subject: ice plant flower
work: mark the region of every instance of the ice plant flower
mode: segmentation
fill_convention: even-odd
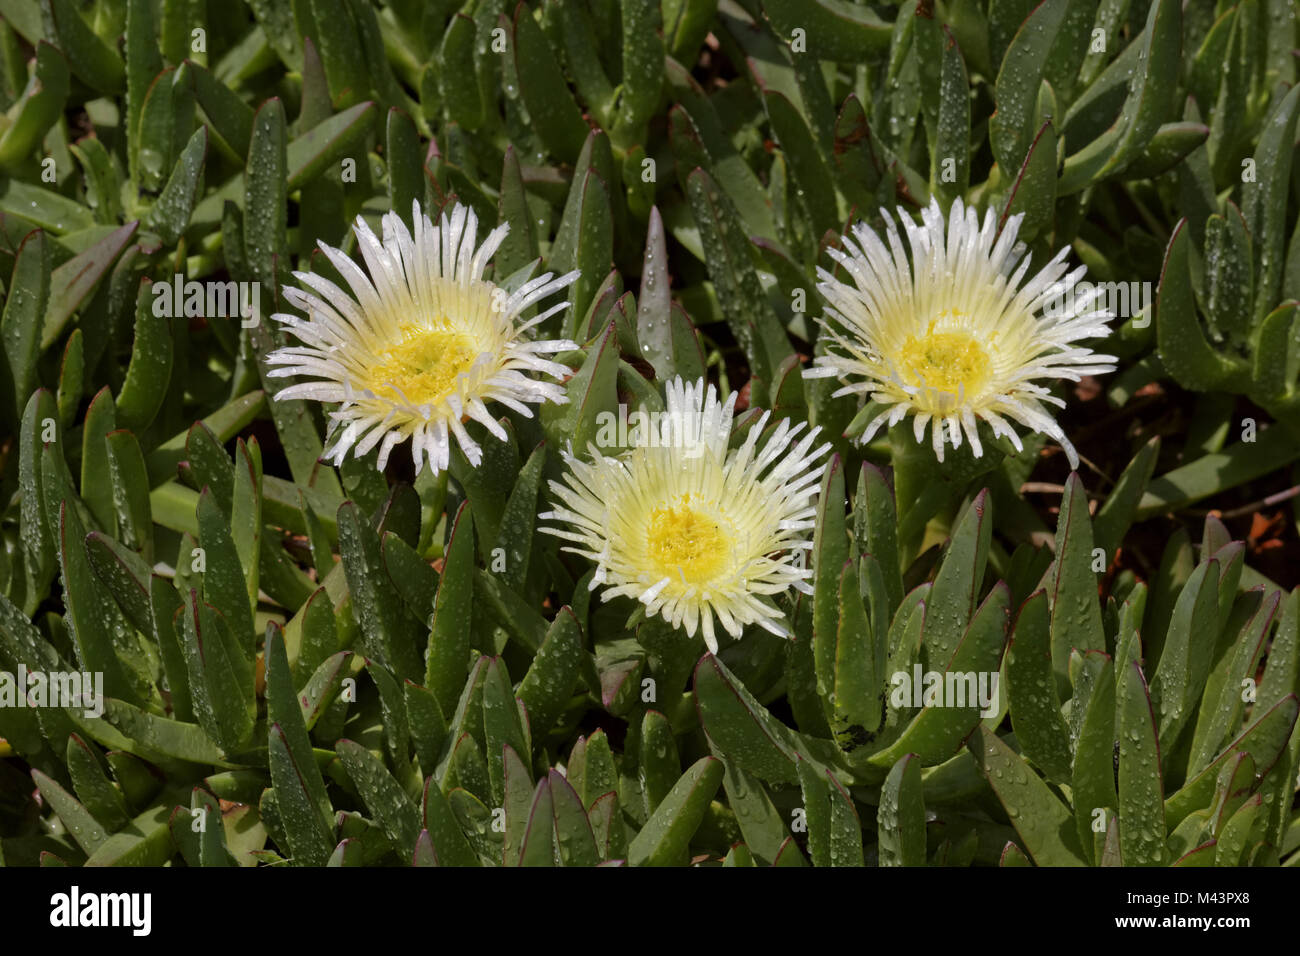
[[[782,420],[759,446],[771,413],[765,411],[739,447],[728,450],[736,396],[734,391],[724,404],[704,380],[686,383],[679,377],[666,386],[666,412],[650,418],[654,431],[617,456],[608,456],[589,444],[587,461],[566,450],[564,482],[549,482],[557,504],[540,519],[561,523],[541,529],[572,543],[563,548],[596,562],[591,589],[604,585],[603,601],[623,595],[641,600],[649,617],[658,615],[693,638],[698,626],[710,651],[717,651],[714,615],[728,634],[739,638],[745,625],[756,624],[777,635],[789,636],[783,616],[769,598],[792,587],[810,594],[803,552],[811,551],[815,496],[829,443],[814,447],[819,430]]]
[[[929,425],[933,450],[942,463],[946,443],[959,448],[965,435],[976,458],[984,453],[976,427],[981,419],[1021,451],[1023,447],[1015,425],[1052,437],[1063,447],[1073,468],[1078,467],[1078,454],[1046,406],[1065,406],[1043,383],[1114,371],[1115,356],[1097,354],[1077,342],[1109,335],[1110,312],[1095,306],[1102,289],[1074,292],[1087,268],[1068,269],[1065,247],[1025,283],[1030,260],[1015,240],[1023,215],[1010,216],[999,234],[995,212],[989,208],[981,226],[976,211],[956,199],[946,220],[936,200],[922,212],[919,225],[900,208],[898,212],[910,246],[910,263],[892,217],[882,209],[886,224],[885,239],[861,222],[843,240],[844,250],[828,250],[852,281],[842,282],[820,266],[818,290],[829,304],[819,322],[830,344],[805,377],[838,377],[844,384],[833,395],[864,394],[885,407],[868,425],[860,441],[866,442],[883,426],[892,427],[910,414],[916,441],[921,442]]]
[[[577,347],[566,340],[529,341],[527,332],[568,305],[561,300],[528,320],[520,320],[526,310],[575,281],[577,271],[553,279],[551,272],[529,280],[510,293],[483,277],[485,268],[507,234],[509,224],[501,224],[476,246],[478,222],[474,211],[458,204],[435,228],[416,202],[413,206],[414,236],[394,211],[382,218],[382,242],[360,216],[353,227],[366,272],[340,250],[320,242],[321,250],[346,281],[350,294],[322,275],[297,271],[293,274],[305,288],[286,287],[285,299],[307,315],[274,314],[302,344],[277,349],[268,356],[272,377],[311,377],[278,391],[277,399],[297,398],[339,404],[330,414],[330,432],[339,435],[325,457],[340,465],[350,451],[360,458],[378,445],[378,468],[383,469],[394,446],[409,437],[417,474],[426,460],[435,474],[448,468],[453,438],[472,465],[481,463],[482,450],[463,426],[470,419],[480,422],[497,440],[507,436],[487,406],[492,401],[531,417],[528,403],[565,402],[563,388],[529,373],[560,377],[570,369],[544,356]]]

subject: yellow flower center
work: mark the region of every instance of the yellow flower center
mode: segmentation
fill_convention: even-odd
[[[420,326],[408,326],[403,331],[402,338],[379,355],[380,362],[369,371],[366,387],[378,395],[398,401],[404,399],[415,405],[436,403],[453,391],[457,377],[472,366],[479,353],[472,337],[451,329],[431,329]]]
[[[680,504],[652,509],[647,534],[647,546],[650,558],[662,574],[685,580],[688,584],[699,585],[710,581],[726,563],[731,549],[731,535],[716,518],[690,506],[688,494]]]
[[[979,340],[964,331],[936,331],[933,321],[926,333],[920,337],[909,335],[903,345],[900,364],[903,375],[910,385],[922,386],[956,396],[961,391],[967,397],[977,394],[988,381],[991,365],[988,354]]]

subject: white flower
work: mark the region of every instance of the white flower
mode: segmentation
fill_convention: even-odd
[[[710,650],[717,651],[713,615],[730,635],[739,637],[745,624],[757,624],[775,634],[789,636],[782,614],[769,598],[792,587],[809,594],[812,571],[804,567],[803,552],[811,551],[815,496],[829,443],[813,449],[818,428],[801,435],[807,424],[782,420],[758,448],[771,413],[765,411],[739,447],[728,452],[736,393],[720,404],[713,387],[702,380],[684,384],[680,377],[666,386],[666,413],[658,417],[657,434],[619,457],[609,457],[589,445],[590,460],[580,460],[567,451],[565,483],[549,482],[558,505],[539,517],[565,525],[540,529],[574,543],[564,549],[585,556],[598,564],[591,588],[604,585],[603,600],[622,595],[641,600],[649,617],[658,614],[693,637],[698,625]]]
[[[1093,307],[1102,289],[1074,294],[1086,267],[1068,271],[1066,247],[1022,286],[1030,261],[1015,241],[1022,215],[1012,216],[998,235],[994,210],[987,210],[981,227],[976,211],[955,200],[946,224],[938,203],[932,200],[919,226],[900,208],[898,212],[910,246],[910,264],[892,217],[881,209],[886,222],[885,242],[866,224],[858,224],[844,240],[845,251],[828,250],[853,281],[845,284],[820,267],[818,289],[829,304],[820,323],[830,344],[805,377],[837,377],[845,383],[834,395],[865,394],[887,408],[873,419],[860,440],[868,441],[883,424],[892,427],[911,413],[916,441],[921,442],[928,424],[937,459],[943,462],[945,442],[959,448],[965,434],[975,456],[983,454],[976,421],[987,421],[994,436],[1005,435],[1019,451],[1023,446],[1012,422],[1055,439],[1064,449],[1073,468],[1079,456],[1045,405],[1065,406],[1039,380],[1065,379],[1077,382],[1082,376],[1113,371],[1115,358],[1075,344],[1082,340],[1110,335],[1108,311]]]
[[[563,377],[571,370],[542,356],[577,347],[567,340],[529,341],[526,332],[567,306],[564,300],[526,321],[519,319],[528,308],[575,281],[577,271],[554,279],[550,273],[531,279],[509,294],[482,274],[508,232],[508,224],[499,225],[476,249],[477,218],[472,210],[458,204],[436,229],[417,203],[413,204],[414,237],[395,212],[382,218],[382,243],[359,216],[354,227],[366,272],[340,251],[320,242],[320,248],[349,285],[350,294],[323,276],[304,272],[293,273],[306,289],[286,287],[285,298],[308,316],[274,314],[303,345],[278,349],[268,357],[272,376],[309,376],[313,379],[279,390],[277,399],[299,398],[341,404],[331,415],[330,431],[340,433],[327,457],[339,465],[351,450],[358,458],[379,445],[378,468],[384,468],[393,446],[410,437],[417,474],[426,459],[435,474],[448,468],[452,438],[475,467],[482,461],[481,449],[465,430],[464,421],[475,419],[499,440],[507,436],[486,405],[494,401],[531,418],[527,403],[566,402],[562,387],[530,376],[529,372]]]

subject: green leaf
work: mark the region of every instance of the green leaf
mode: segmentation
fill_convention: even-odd
[[[66,757],[69,774],[78,797],[87,810],[109,833],[128,825],[130,817],[124,797],[121,791],[110,779],[105,769],[106,764],[102,755],[93,743],[88,743],[76,734],[71,734],[68,739]]]
[[[695,693],[701,721],[713,742],[743,769],[769,782],[793,784],[797,779],[794,763],[796,748],[792,732],[773,717],[730,673],[717,657],[705,654],[695,670]]]
[[[191,60],[187,64],[196,100],[203,111],[208,121],[208,127],[228,150],[233,158],[241,160],[247,156],[251,140],[255,112],[229,87],[217,79],[209,70]]]
[[[482,710],[483,732],[486,744],[485,748],[492,798],[499,806],[504,792],[504,765],[496,756],[507,746],[517,754],[529,755],[530,750],[508,673],[499,658],[491,658],[483,671],[482,692]]]
[[[134,342],[130,362],[116,402],[118,423],[124,428],[142,432],[154,420],[166,397],[173,364],[173,341],[170,320],[165,316],[155,316],[153,306],[156,301],[150,281],[146,279],[141,283],[136,303]]]
[[[288,180],[288,166],[284,107],[277,97],[266,101],[254,117],[245,176],[244,210],[255,213],[245,219],[245,257],[256,278],[264,285],[274,288],[279,258],[287,254],[286,227]]]
[[[149,589],[150,567],[136,554],[113,539],[99,532],[90,532],[85,540],[88,559],[98,578],[103,582],[134,627],[146,634],[152,631]]]
[[[254,656],[255,631],[253,614],[249,602],[243,568],[230,528],[230,523],[211,493],[206,489],[200,494],[197,511],[200,532],[199,541],[204,553],[204,563],[202,596],[225,620],[231,631],[237,647],[246,661],[251,662]]]
[[[423,166],[423,154],[415,124],[407,113],[395,107],[389,110],[387,117],[385,156],[388,166],[390,208],[400,214],[409,227],[414,226],[409,220],[413,202],[424,197],[425,181]]]
[[[102,586],[91,570],[84,546],[85,530],[75,507],[65,499],[59,509],[59,558],[67,612],[66,620],[81,669],[104,674],[104,694],[136,702],[141,700],[130,683],[114,650],[110,618],[105,615],[107,600],[100,590]],[[51,493],[46,480],[46,494]]]
[[[110,390],[105,386],[92,400],[87,410],[83,426],[81,472],[80,484],[83,499],[97,523],[102,527],[112,528],[115,522],[111,486],[99,479],[107,472],[107,448],[105,436],[116,428],[115,407]]]
[[[641,346],[643,358],[653,366],[657,380],[668,381],[674,374],[672,309],[666,238],[662,218],[656,206],[650,212],[637,306],[637,339]]]
[[[556,842],[561,861],[567,866],[594,866],[601,862],[594,832],[580,798],[563,774],[553,769],[548,771],[547,780],[552,798]]]
[[[607,184],[593,167],[582,172],[583,162],[579,159],[579,174],[575,178],[553,246],[550,262],[554,268],[567,270],[576,268],[580,274],[573,284],[570,295],[571,304],[565,322],[566,335],[571,338],[581,338],[579,323],[586,316],[609,269],[614,223]],[[583,151],[583,157],[588,156],[592,144],[600,142],[605,150],[609,149],[606,140],[593,133]]]
[[[1211,559],[1197,566],[1179,594],[1173,609],[1163,647],[1151,683],[1151,696],[1159,717],[1160,738],[1166,749],[1172,749],[1183,727],[1191,716],[1194,703],[1203,689],[1218,629],[1206,627],[1204,622],[1217,619],[1219,567],[1217,560]]]
[[[65,790],[60,784],[37,769],[32,769],[31,775],[43,799],[60,819],[68,832],[87,855],[92,855],[108,839],[103,827],[78,800]]]
[[[133,180],[138,189],[147,194],[156,193],[162,188],[166,177],[172,170],[184,142],[191,135],[194,118],[194,96],[187,77],[188,69],[183,66],[179,69],[167,68],[157,75],[147,87],[139,118],[138,141],[133,155],[136,161],[132,168]]]
[[[792,39],[795,30],[804,31],[808,50],[820,59],[827,59],[845,63],[860,63],[888,49],[891,35],[891,24],[882,21],[871,11],[843,0],[764,0],[763,9],[782,39]]]
[[[690,842],[704,818],[705,813],[723,778],[723,763],[712,757],[703,757],[684,773],[632,841],[628,849],[628,862],[635,866],[658,866],[683,865],[688,861]]]
[[[440,864],[446,866],[478,866],[478,860],[455,817],[450,803],[433,778],[429,778],[425,785],[423,807],[423,823],[438,854]],[[457,791],[463,795],[465,791]]]
[[[1295,694],[1290,694],[1271,707],[1236,739],[1208,766],[1167,799],[1164,807],[1167,826],[1174,828],[1192,813],[1208,806],[1214,794],[1216,782],[1222,769],[1235,754],[1248,753],[1256,766],[1263,774],[1272,767],[1286,747],[1300,711],[1300,703]]]
[[[218,444],[232,438],[256,419],[264,409],[265,393],[254,391],[218,409],[199,423],[218,439]],[[177,465],[190,457],[189,444],[193,428],[187,428],[166,441],[151,453],[146,460],[151,485],[157,486],[176,476]]]
[[[11,167],[28,158],[58,121],[62,114],[69,91],[69,71],[67,61],[57,49],[45,41],[37,43],[34,69],[18,102],[10,107],[7,115],[12,121],[0,136],[0,166]]]
[[[369,812],[377,821],[400,856],[411,858],[421,828],[420,813],[402,788],[376,756],[360,744],[344,738],[337,743],[337,752],[345,770],[362,797]]]
[[[1071,821],[1071,814],[1042,779],[1029,768],[1010,747],[986,727],[980,725],[969,743],[970,750],[1017,831],[1025,848],[1038,866],[1084,866]]]
[[[375,121],[372,113],[376,108],[374,102],[363,102],[344,110],[297,136],[287,145],[285,165],[287,179],[285,186],[287,192],[294,192],[313,180],[359,145]]]
[[[862,466],[853,511],[853,533],[858,551],[875,557],[879,564],[888,601],[885,617],[891,621],[903,599],[903,590],[897,534],[897,517],[893,495],[881,470],[865,461]]]
[[[291,70],[300,71],[302,67],[302,52],[299,38],[304,36],[304,28],[313,21],[311,15],[311,5],[305,0],[250,0],[249,7],[265,38],[285,65]]]
[[[248,742],[254,726],[256,707],[253,682],[253,666],[239,640],[233,635],[225,618],[192,591],[187,595],[181,614],[183,625],[182,647],[189,675],[195,713],[203,729],[227,755],[239,752]]]
[[[17,227],[42,228],[57,236],[65,236],[92,229],[95,225],[95,220],[89,209],[79,202],[52,191],[14,179],[0,177],[0,212],[17,217]]]
[[[1143,153],[1152,138],[1172,113],[1178,93],[1176,78],[1181,74],[1182,5],[1175,0],[1159,0],[1150,5],[1144,30],[1115,61],[1099,83],[1111,78],[1115,84],[1127,84],[1128,92],[1120,115],[1108,129],[1086,146],[1066,159],[1057,192],[1062,196],[1074,193],[1103,177],[1121,172]],[[1068,125],[1087,98],[1086,94],[1075,103],[1066,119]]]
[[[238,766],[227,761],[216,743],[204,728],[196,724],[150,714],[120,700],[108,698],[106,702],[106,720],[127,737],[132,745],[131,750],[147,760],[156,760],[160,757],[170,757],[195,763],[224,767]]]
[[[571,608],[566,605],[557,614],[518,689],[518,697],[526,708],[532,733],[535,739],[542,740],[554,725],[568,702],[580,674],[584,650],[580,626]]]
[[[1168,472],[1152,481],[1139,503],[1136,520],[1178,510],[1212,495],[1232,488],[1279,469],[1300,457],[1300,438],[1284,427],[1270,427],[1260,431],[1254,442],[1244,441],[1229,447],[1225,451],[1206,454],[1187,464]]]
[[[352,673],[354,660],[352,651],[337,651],[318,664],[299,692],[298,699],[303,720],[308,730],[312,729],[336,701],[336,695],[343,680]],[[313,606],[324,609],[328,606],[328,602],[317,601]],[[305,672],[301,665],[305,662],[300,657],[297,673]]]
[[[505,813],[505,822],[503,860],[505,866],[522,866],[523,852],[532,821],[534,801],[538,792],[534,785],[531,773],[516,752],[508,743],[502,749],[504,780],[504,798],[501,803]]]
[[[844,509],[845,487],[842,464],[838,456],[833,456],[820,484],[814,535],[814,589],[812,605],[813,635],[812,648],[818,693],[828,718],[832,716],[828,705],[834,688],[840,606],[840,583],[842,570],[850,558]]]
[[[1035,8],[1017,32],[1002,60],[995,84],[996,111],[990,119],[989,136],[998,165],[1006,172],[1020,168],[1029,152],[1034,136],[1034,116],[1040,88],[1052,48],[1069,6],[1068,0],[1046,0]]]
[[[361,515],[355,502],[345,502],[338,510],[339,541],[340,553],[354,607],[354,611],[364,639],[363,651],[399,676],[412,680],[420,671],[417,638],[418,624],[406,611],[383,565],[375,530]]]
[[[547,151],[563,162],[574,164],[589,132],[589,128],[571,94],[560,69],[541,29],[534,19],[532,10],[524,4],[515,10],[511,43],[521,95],[532,123],[532,128]]]
[[[6,299],[0,325],[0,340],[4,344],[5,371],[9,380],[2,395],[7,419],[17,418],[17,409],[27,406],[35,379],[36,362],[41,350],[41,326],[47,313],[51,292],[51,276],[50,255],[45,232],[37,230],[27,235],[18,249],[12,274],[6,287]]]
[[[886,749],[870,756],[870,763],[880,767],[891,767],[906,753],[916,754],[927,767],[949,760],[983,717],[978,686],[998,674],[1006,641],[1010,614],[1010,593],[1004,582],[998,582],[973,617],[944,672],[945,693],[954,693],[957,699],[940,702],[940,706],[925,706],[898,739]],[[934,605],[927,605],[925,621],[929,621]],[[891,695],[900,693],[897,680]]]
[[[463,504],[456,514],[446,552],[446,560],[440,580],[430,624],[431,632],[427,649],[424,685],[433,693],[444,714],[454,710],[466,676],[472,637],[470,624],[474,601],[474,549],[473,516],[468,506]]]
[[[1282,305],[1264,317],[1258,331],[1258,345],[1255,351],[1252,379],[1254,391],[1264,403],[1294,400],[1300,374],[1300,306],[1293,302]]]
[[[922,649],[923,659],[929,670],[947,669],[971,620],[983,579],[990,545],[992,520],[987,491],[981,491],[970,504],[954,530],[928,598]]]
[[[289,848],[296,861],[304,865],[320,865],[332,853],[332,837],[329,824],[333,816],[333,809],[322,777],[313,755],[308,729],[291,675],[283,637],[276,627],[268,630],[266,644],[267,718],[270,725],[269,758],[272,782],[276,792],[281,821],[289,841]]]
[[[595,444],[599,430],[598,417],[603,412],[615,412],[618,402],[616,390],[618,366],[618,349],[616,332],[612,322],[597,341],[590,346],[580,369],[565,385],[567,401],[564,405],[547,404],[543,406],[539,414],[548,444],[554,448],[564,448],[569,441],[576,453],[584,453],[588,444]]]
[[[839,232],[841,220],[836,201],[836,194],[829,167],[815,144],[814,138],[798,108],[781,91],[763,90],[764,103],[772,128],[789,164],[792,180],[808,211],[814,233]]]
[[[859,586],[858,565],[850,562],[842,567],[839,589],[838,626],[836,635],[831,719],[837,743],[846,753],[870,741],[881,724],[883,696],[884,635],[875,636],[867,616]]]
[[[46,350],[57,341],[71,316],[87,302],[94,290],[135,234],[140,223],[132,222],[111,232],[92,246],[53,270],[50,277],[50,292],[40,339],[40,350]]]
[[[1071,650],[1105,649],[1105,642],[1097,593],[1097,577],[1093,569],[1093,536],[1086,495],[1077,473],[1072,473],[1067,481],[1061,504],[1056,534],[1056,556],[1050,580],[1051,592],[1051,654],[1058,687],[1064,687],[1068,679],[1068,663]]]
[[[796,783],[797,777],[794,761],[796,753],[827,763],[833,762],[831,757],[836,751],[830,743],[798,734],[777,720],[713,654],[705,654],[695,669],[694,687],[700,721],[717,748],[735,761],[737,766],[771,783]],[[844,773],[845,783],[851,785],[855,782]]]
[[[1118,788],[1120,849],[1126,865],[1149,866],[1164,864],[1166,855],[1166,826],[1159,744],[1155,720],[1144,677],[1137,663],[1127,663],[1124,667],[1122,680],[1118,689],[1117,713],[1119,748]]]
[[[1126,466],[1092,521],[1094,545],[1103,549],[1108,565],[1113,562],[1126,533],[1133,522],[1140,502],[1151,479],[1160,450],[1160,437],[1155,436],[1143,445],[1131,462]]]
[[[623,32],[620,108],[614,131],[615,139],[623,143],[644,142],[647,125],[659,104],[664,80],[665,44],[660,3],[645,3],[640,0],[623,0],[620,20]]]
[[[1167,250],[1156,300],[1157,338],[1160,358],[1165,368],[1184,387],[1201,391],[1212,391],[1234,374],[1237,364],[1215,351],[1208,342],[1197,315],[1188,266],[1188,238],[1187,219],[1182,219],[1176,227]]]
[[[729,760],[724,760],[725,769],[723,782],[728,806],[736,813],[736,819],[746,843],[753,853],[765,861],[775,861],[789,833],[785,820],[758,779],[741,769]]]
[[[330,93],[336,107],[351,106],[371,91],[371,81],[363,48],[360,41],[358,24],[346,0],[310,0],[311,14],[315,29],[310,35],[316,42],[329,84]]]
[[[127,827],[108,837],[87,860],[85,866],[162,866],[175,853],[168,824],[171,808],[164,803],[145,811],[135,817]]]
[[[495,548],[504,551],[505,569],[498,573],[502,584],[516,591],[522,591],[528,574],[538,510],[537,503],[546,457],[546,449],[543,443],[534,450],[521,470],[503,511]]]
[[[862,833],[857,811],[848,792],[830,770],[818,767],[801,756],[797,758],[797,769],[807,818],[809,854],[815,866],[863,866]]]
[[[68,338],[60,365],[56,401],[59,425],[66,431],[74,426],[77,411],[81,401],[86,383],[85,354],[84,337],[80,329],[74,329]],[[0,370],[0,381],[3,381],[4,370]],[[0,408],[4,403],[4,399],[0,397]]]
[[[125,53],[126,59],[126,141],[128,145],[128,167],[132,173],[133,179],[137,177],[138,153],[140,146],[140,117],[150,88],[163,67],[154,20],[154,4],[149,0],[127,0]]]
[[[1300,117],[1300,87],[1296,87],[1280,100],[1266,121],[1254,155],[1255,176],[1243,184],[1243,213],[1253,241],[1257,249],[1255,276],[1256,297],[1253,311],[1255,322],[1259,321],[1274,307],[1280,292],[1285,262],[1286,195],[1289,188],[1298,121]]]
[[[258,606],[260,569],[263,555],[262,524],[262,466],[260,446],[255,437],[250,437],[247,445],[243,439],[237,439],[234,472],[235,476],[230,527],[239,563],[244,570],[245,596],[251,611],[255,614]],[[268,581],[267,590],[276,590]],[[311,593],[311,587],[304,587],[305,593]]]
[[[1069,730],[1063,717],[1052,665],[1049,612],[1046,591],[1038,590],[1019,609],[1007,657],[1006,676],[1012,723],[1022,754],[1043,770],[1047,777],[1057,783],[1069,783],[1072,759]]]
[[[926,813],[922,790],[920,763],[913,754],[902,756],[891,770],[882,787],[877,819],[880,866],[924,866],[926,862]]]
[[[200,126],[190,137],[162,191],[154,202],[145,220],[146,227],[156,232],[166,245],[175,244],[185,231],[198,198],[203,190],[203,177],[207,147],[207,127]]]
[[[1118,804],[1114,765],[1116,684],[1113,660],[1103,655],[1103,661],[1087,700],[1076,744],[1070,781],[1076,828],[1080,845],[1090,862],[1100,863],[1094,846],[1093,816],[1099,808],[1111,819]],[[1071,708],[1084,704],[1077,693]]]
[[[554,826],[554,805],[549,780],[545,778],[538,781],[529,810],[526,830],[522,833],[518,866],[552,866],[555,854],[553,842]]]
[[[171,697],[172,716],[178,721],[191,722],[194,718],[188,670],[178,631],[178,612],[182,605],[182,600],[172,581],[157,575],[151,575],[148,582],[148,593],[150,605],[150,626],[145,632],[153,637],[161,658],[162,668]]]
[[[689,174],[686,189],[695,222],[699,228],[707,266],[723,313],[748,362],[750,374],[765,382],[772,381],[772,372],[792,351],[789,340],[769,305],[755,271],[751,247],[735,207],[708,172],[698,168]]]
[[[485,112],[474,67],[475,26],[473,18],[459,12],[451,19],[442,35],[442,40],[434,60],[441,103],[449,119],[467,129],[476,129],[484,123]]]
[[[1016,176],[1002,214],[1003,222],[1015,215],[1023,216],[1018,234],[1028,241],[1040,235],[1053,221],[1057,182],[1056,165],[1058,135],[1051,121],[1044,121],[1039,127],[1029,147],[1028,153]]]
[[[1210,764],[1232,732],[1240,726],[1243,707],[1243,688],[1254,680],[1267,635],[1271,630],[1282,595],[1280,591],[1271,591],[1262,600],[1212,674],[1204,690],[1194,732],[1188,766],[1189,775],[1195,774]],[[1235,594],[1235,584],[1230,590]]]
[[[41,12],[47,38],[56,43],[67,58],[73,74],[92,88],[102,93],[111,94],[122,92],[125,88],[125,67],[116,50],[95,33],[80,15],[71,0],[41,0]]]
[[[383,740],[385,754],[398,775],[408,775],[410,770],[410,734],[403,690],[391,673],[377,662],[367,661],[367,671],[379,694],[380,716],[384,730]]]

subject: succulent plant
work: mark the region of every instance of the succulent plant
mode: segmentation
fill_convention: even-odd
[[[232,6],[180,0],[0,0],[0,719],[0,862],[9,865],[365,866],[378,865],[1297,865],[1300,861],[1300,561],[1300,337],[1298,14],[1290,0],[910,1],[897,5],[825,0],[253,0]],[[843,311],[893,274],[941,286],[922,262],[962,213],[948,253],[989,257],[989,303],[1060,253],[1098,282],[1154,288],[1018,356],[1035,413],[1010,430],[993,400],[967,422],[948,399],[901,423],[876,392],[804,373],[836,366],[827,308]],[[684,572],[698,545],[740,533],[706,509],[672,511],[657,552],[634,534],[615,581],[601,545],[608,495],[573,508],[594,459],[610,491],[648,431],[627,425],[685,406],[709,418],[708,452],[750,484],[711,475],[713,498],[746,497],[748,526],[725,601]],[[977,335],[912,338],[895,356],[868,335],[854,340],[898,396],[983,388],[981,335],[1007,332],[992,311]],[[511,362],[474,372],[489,305],[510,330]],[[667,600],[653,577],[665,560],[681,575]],[[1080,272],[1035,287],[1075,292]],[[694,476],[693,453],[663,458]],[[925,379],[946,362],[970,374]]]

